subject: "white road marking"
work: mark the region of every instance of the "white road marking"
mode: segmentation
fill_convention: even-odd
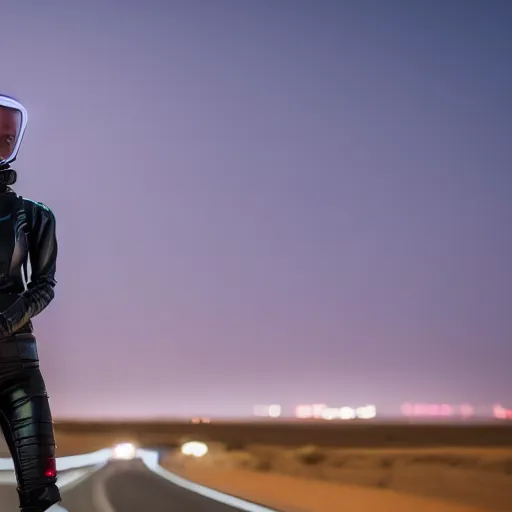
[[[180,487],[215,501],[245,512],[277,512],[276,510],[252,503],[244,500],[206,487],[192,482],[166,470],[158,464],[150,463],[143,459],[145,464],[149,470],[168,481]]]

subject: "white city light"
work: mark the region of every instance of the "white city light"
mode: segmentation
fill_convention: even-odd
[[[273,404],[268,407],[268,416],[272,418],[276,418],[280,416],[281,414],[281,406],[277,404]]]
[[[321,415],[323,419],[328,420],[339,419],[340,417],[340,409],[336,408],[333,408],[327,407],[322,411]]]
[[[361,419],[372,419],[376,417],[376,407],[373,405],[365,405],[367,406],[358,407],[356,410],[356,416]]]
[[[354,419],[356,416],[356,412],[353,408],[349,407],[341,407],[339,411],[339,415],[340,419],[345,420]]]

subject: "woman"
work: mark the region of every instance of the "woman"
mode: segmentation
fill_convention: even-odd
[[[21,104],[12,98],[0,94],[0,424],[14,462],[21,512],[67,512],[59,504],[61,497],[58,487],[55,460],[55,443],[52,419],[44,381],[40,371],[36,340],[33,334],[31,319],[45,309],[54,297],[57,248],[55,218],[51,210],[43,204],[20,197],[9,187],[16,182],[16,172],[9,167],[17,155],[27,123],[27,112]],[[26,286],[28,260],[31,267],[30,282]]]

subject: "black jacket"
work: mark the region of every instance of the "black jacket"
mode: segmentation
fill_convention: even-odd
[[[21,329],[25,332],[32,330],[31,319],[43,311],[54,298],[55,277],[57,256],[56,221],[53,212],[44,204],[17,196],[14,192],[9,189],[0,195],[0,247],[0,337],[16,333]],[[27,262],[30,262],[31,274],[27,275]]]

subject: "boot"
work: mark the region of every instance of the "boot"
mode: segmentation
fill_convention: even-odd
[[[51,484],[46,486],[32,489],[28,491],[18,489],[18,492],[20,500],[20,512],[69,512],[60,505],[61,497],[58,487],[54,484]]]

